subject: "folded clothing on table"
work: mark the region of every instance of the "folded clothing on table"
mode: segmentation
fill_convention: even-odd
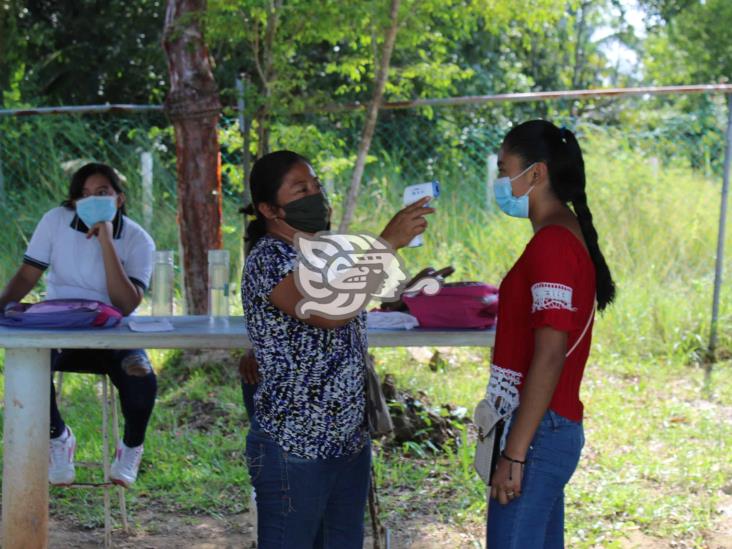
[[[375,310],[367,313],[367,327],[371,329],[383,329],[406,330],[419,326],[418,319],[408,313],[396,312],[387,312]]]

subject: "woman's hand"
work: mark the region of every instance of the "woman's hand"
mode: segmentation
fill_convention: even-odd
[[[113,243],[113,224],[109,221],[105,221],[94,224],[87,233],[86,238],[89,239],[96,236],[100,245],[106,278],[108,294],[113,305],[120,309],[124,316],[131,314],[137,307],[143,299],[143,290],[130,280],[123,267]]]
[[[239,369],[240,374],[245,383],[252,385],[260,383],[260,378],[258,364],[253,352],[250,350],[240,358]]]
[[[426,230],[428,224],[424,216],[433,213],[436,209],[428,207],[424,207],[433,197],[426,196],[399,211],[389,222],[381,233],[381,237],[389,243],[395,250],[404,247],[416,236],[422,233]]]
[[[523,472],[523,465],[519,463],[513,462],[503,457],[499,457],[499,461],[491,479],[491,497],[498,500],[501,504],[505,505],[521,495],[521,491]]]
[[[111,241],[113,236],[113,226],[112,222],[108,221],[103,221],[95,224],[90,228],[86,236],[87,240],[97,235],[97,238],[106,240]]]

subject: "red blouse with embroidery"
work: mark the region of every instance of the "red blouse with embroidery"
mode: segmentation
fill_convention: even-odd
[[[562,226],[552,225],[543,228],[535,234],[514,266],[505,277],[500,286],[497,328],[491,376],[491,387],[514,407],[519,404],[522,385],[531,363],[534,352],[534,328],[548,327],[568,333],[567,351],[573,347],[584,330],[593,311],[596,289],[596,276],[593,262],[584,246],[570,230]],[[566,361],[550,404],[552,410],[571,420],[580,421],[583,416],[583,406],[579,396],[581,381],[590,350],[592,325]]]

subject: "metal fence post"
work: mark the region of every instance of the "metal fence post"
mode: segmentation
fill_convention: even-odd
[[[726,143],[723,174],[723,182],[721,196],[720,216],[718,236],[713,301],[709,346],[708,350],[709,358],[706,369],[707,380],[711,372],[713,363],[715,359],[719,313],[719,306],[722,280],[724,256],[724,248],[728,198],[730,179],[730,171],[732,160],[732,94],[727,94],[727,100],[728,118],[726,132]]]
[[[245,115],[245,88],[244,75],[239,75],[235,82],[237,94],[238,119],[239,131],[242,137],[242,183],[243,187],[242,198],[242,204],[245,208],[251,201],[250,191],[248,183],[248,178],[250,171],[250,163],[251,161],[249,147],[250,143],[249,132],[250,128],[249,123]],[[244,242],[241,248],[240,267],[243,267],[246,256],[246,246]],[[247,214],[243,213],[244,232],[246,236],[249,222]]]
[[[651,167],[653,180],[657,181],[659,177],[660,167],[660,160],[658,156],[654,156],[649,159],[649,163]]]
[[[243,180],[243,185],[244,189],[243,194],[244,205],[248,204],[250,200],[249,193],[249,188],[247,184],[247,179],[249,174],[250,168],[249,137],[249,126],[245,114],[245,83],[243,77],[239,76],[236,80],[237,99],[239,130],[243,140],[242,158]]]
[[[147,231],[151,231],[152,225],[154,204],[153,183],[153,155],[149,152],[142,152],[140,156],[141,162],[142,196],[143,223]]]
[[[498,169],[497,164],[498,159],[497,154],[489,154],[487,158],[486,172],[487,176],[486,183],[486,207],[488,211],[492,211],[494,203],[493,190],[494,183],[497,178]]]
[[[5,201],[5,187],[3,170],[2,159],[2,148],[0,144],[0,205],[4,205]]]

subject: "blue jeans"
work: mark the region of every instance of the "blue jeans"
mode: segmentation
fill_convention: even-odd
[[[258,518],[258,549],[362,549],[364,533],[364,515],[370,480],[371,449],[369,443],[357,454],[329,459],[306,459],[294,456],[283,450],[264,431],[251,429],[247,435],[246,456],[251,482],[255,490]]]
[[[564,547],[564,488],[576,469],[584,442],[583,423],[572,421],[549,409],[542,419],[527,453],[520,495],[504,506],[494,499],[490,499],[487,526],[487,548],[492,549],[560,549]]]

